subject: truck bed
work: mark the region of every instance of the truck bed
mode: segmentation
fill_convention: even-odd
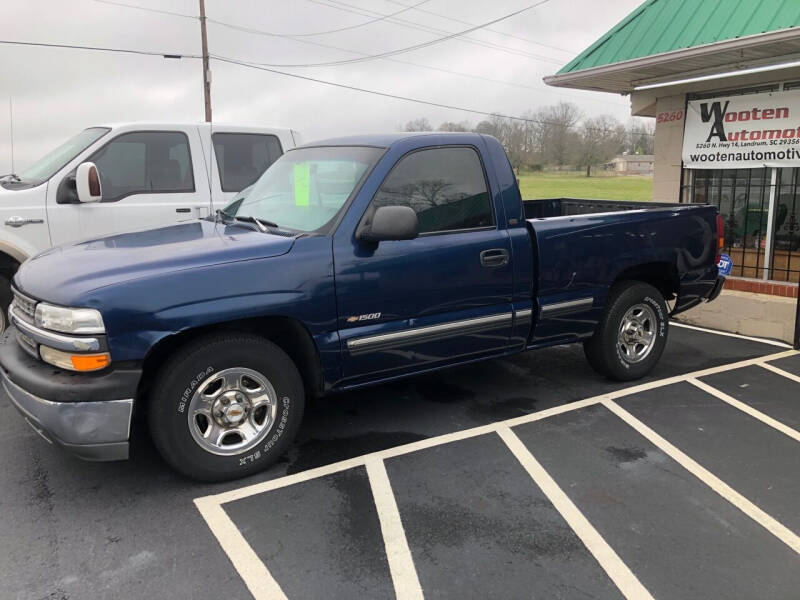
[[[647,201],[601,200],[570,198],[555,198],[547,199],[523,200],[525,218],[530,219],[612,212],[616,212],[657,208],[668,208],[676,205],[672,203],[660,203]]]
[[[636,279],[650,282],[664,293],[666,298],[675,300],[673,313],[681,312],[702,301],[716,278],[715,255],[715,227],[716,209],[712,206],[642,202],[554,199],[548,200],[523,201],[527,224],[532,243],[534,274],[534,296],[539,309],[539,319],[530,341],[534,344],[548,343],[565,336],[577,339],[590,333],[601,317],[610,288],[617,280]]]

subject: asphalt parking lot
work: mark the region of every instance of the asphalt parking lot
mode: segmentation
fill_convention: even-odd
[[[0,473],[0,598],[391,598],[794,598],[800,588],[800,355],[778,344],[674,326],[661,363],[648,379],[625,385],[601,380],[586,365],[579,346],[553,348],[333,397],[311,408],[298,441],[282,462],[254,478],[222,485],[198,485],[173,474],[154,453],[145,435],[138,436],[129,462],[98,464],[79,462],[49,446],[29,429],[4,397],[0,403],[0,453],[6,466]]]

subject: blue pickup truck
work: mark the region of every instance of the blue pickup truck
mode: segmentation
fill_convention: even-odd
[[[14,279],[10,324],[0,347],[0,374],[5,391],[26,419],[43,437],[89,460],[127,459],[131,424],[146,423],[161,454],[177,471],[207,482],[241,477],[265,468],[286,450],[298,431],[307,399],[425,372],[538,348],[582,341],[588,361],[600,374],[619,381],[642,377],[657,364],[667,339],[669,316],[716,297],[724,283],[716,267],[722,232],[716,207],[680,205],[566,216],[558,202],[523,202],[514,174],[498,140],[479,134],[395,134],[334,139],[291,150],[275,162],[250,189],[213,217],[54,248],[25,262]]]

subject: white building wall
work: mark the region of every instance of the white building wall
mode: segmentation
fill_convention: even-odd
[[[653,200],[659,202],[679,202],[680,196],[681,172],[681,160],[685,114],[685,108],[686,98],[685,94],[657,98],[657,107],[655,137],[655,154]]]

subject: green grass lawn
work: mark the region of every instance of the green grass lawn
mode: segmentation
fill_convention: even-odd
[[[653,178],[649,176],[630,175],[626,176],[600,172],[587,178],[584,172],[563,171],[559,172],[529,172],[523,171],[519,177],[520,186],[523,199],[552,198],[572,197],[576,198],[643,201],[653,200]]]

